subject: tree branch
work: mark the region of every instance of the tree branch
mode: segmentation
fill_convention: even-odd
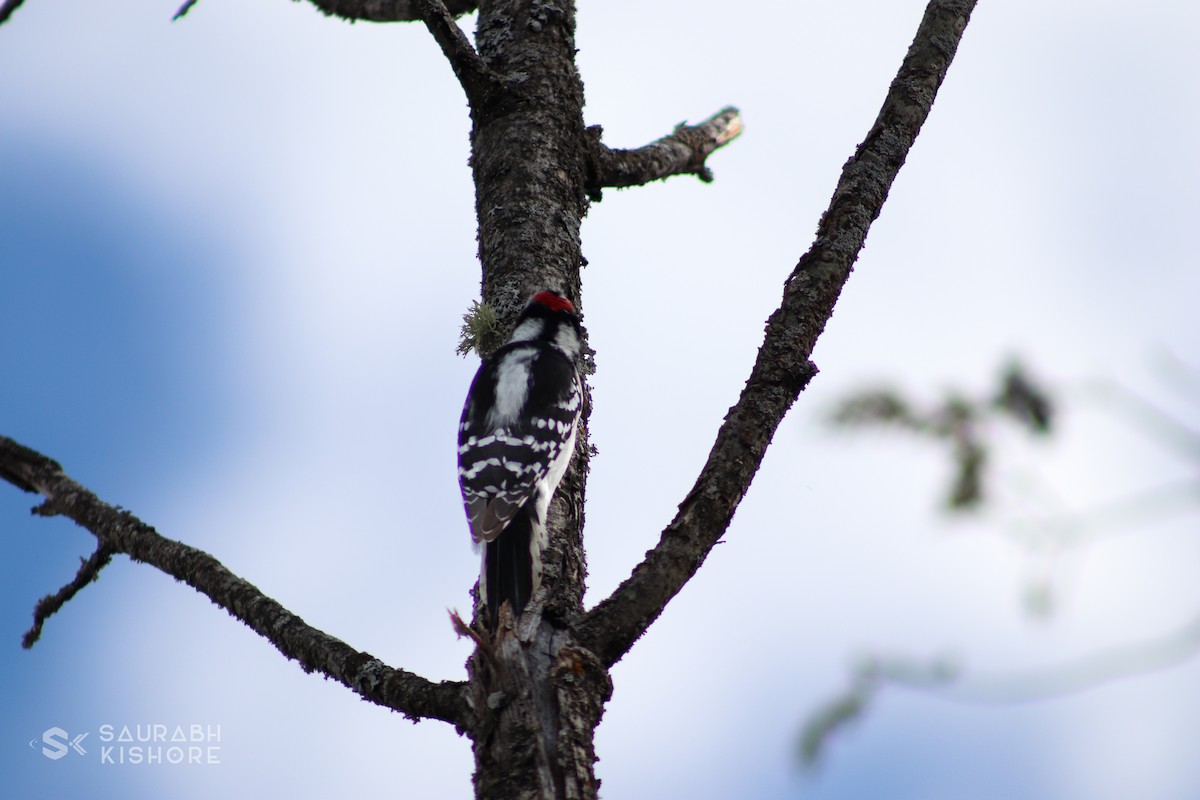
[[[422,19],[419,9],[422,0],[307,0],[327,16],[335,16],[349,21],[392,22],[416,21]],[[478,10],[479,0],[445,0],[444,6],[453,19]],[[23,4],[24,0],[4,0],[0,5],[0,24],[6,22],[13,12]],[[185,0],[172,19],[177,20],[184,16],[199,0]]]
[[[423,0],[307,0],[328,16],[335,16],[351,21],[391,22],[398,21],[417,21],[422,19],[420,8]],[[479,0],[447,0],[444,4],[449,12],[455,18],[474,11],[479,7]]]
[[[931,108],[975,4],[975,0],[932,0],[872,128],[844,167],[830,205],[820,221],[815,242],[786,280],[781,307],[768,318],[765,338],[743,393],[728,414],[698,479],[654,549],[615,592],[587,614],[576,629],[581,642],[598,655],[604,665],[612,665],[625,654],[696,571],[728,527],[737,506],[748,489],[774,433],[789,408],[816,371],[809,358],[862,247],[871,223],[878,216],[891,186]]]
[[[34,624],[22,637],[22,647],[29,650],[39,638],[45,621],[69,601],[87,584],[97,579],[100,570],[109,563],[113,554],[112,549],[103,544],[99,544],[93,554],[86,560],[81,560],[81,566],[74,579],[55,594],[43,597],[34,608]]]
[[[186,0],[180,7],[172,18],[172,21],[177,21],[183,18],[198,1],[199,0]]]
[[[311,626],[204,552],[164,537],[131,514],[107,504],[65,474],[56,461],[0,435],[0,477],[25,491],[40,494],[46,499],[34,512],[43,516],[64,515],[94,534],[99,542],[93,568],[85,564],[74,582],[60,592],[59,607],[103,566],[98,562],[112,553],[126,553],[136,561],[147,563],[191,586],[271,642],[286,658],[297,660],[305,671],[318,671],[352,689],[366,699],[415,719],[432,718],[452,723],[462,732],[472,725],[472,714],[466,702],[465,684],[458,682],[434,683],[412,673],[392,668]],[[50,597],[38,604],[40,610]]]
[[[454,19],[443,0],[415,0],[416,11],[445,55],[464,90],[473,113],[482,109],[490,100],[499,86],[499,81],[485,64]]]
[[[6,22],[15,10],[21,6],[24,0],[5,0],[0,5],[0,24]]]
[[[587,190],[597,199],[602,188],[635,186],[681,174],[695,174],[702,182],[712,182],[713,176],[705,162],[709,155],[738,136],[744,130],[739,110],[733,107],[727,107],[698,125],[690,126],[682,123],[670,134],[646,146],[635,149],[610,149],[601,142],[602,129],[598,126],[589,127],[588,133],[592,140],[590,185]]]

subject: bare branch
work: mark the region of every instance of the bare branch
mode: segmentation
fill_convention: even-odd
[[[473,112],[477,112],[487,104],[499,85],[498,80],[488,68],[458,25],[442,0],[415,0],[415,8],[450,63],[455,74],[463,88]]]
[[[420,8],[422,0],[308,0],[315,6],[328,16],[335,16],[351,21],[391,22],[400,21],[417,21],[422,19]],[[455,18],[477,10],[479,5],[478,0],[447,0],[444,4],[451,15]]]
[[[81,566],[74,579],[55,594],[43,597],[34,608],[34,624],[22,637],[22,647],[29,650],[40,637],[44,622],[77,594],[85,586],[97,578],[100,570],[110,562],[113,550],[101,543],[87,560],[81,560]]]
[[[705,182],[712,182],[713,176],[705,162],[709,155],[738,136],[744,130],[739,110],[733,107],[726,107],[705,121],[693,126],[682,123],[670,134],[646,146],[632,150],[608,148],[599,141],[603,130],[597,125],[587,130],[593,140],[591,156],[593,173],[590,177],[589,192],[596,198],[603,187],[625,187],[641,185],[675,175],[693,174]]]
[[[751,482],[779,423],[816,370],[808,359],[862,248],[871,222],[878,216],[891,186],[931,108],[976,2],[972,0],[932,0],[874,125],[844,168],[830,205],[820,221],[815,242],[785,282],[782,305],[768,320],[765,338],[745,388],[723,424],[700,476],[654,548],[615,592],[586,615],[577,628],[580,641],[594,651],[605,665],[612,665],[623,656],[697,570],[726,529]]]
[[[56,462],[6,437],[0,436],[0,478],[29,493],[38,493],[37,485],[48,479],[51,475],[62,472],[61,466]]]
[[[416,21],[422,19],[418,8],[423,0],[307,0],[328,16],[335,16],[350,21],[391,22]],[[444,6],[453,19],[478,10],[479,0],[446,0]],[[25,0],[4,0],[0,5],[0,25],[5,22]],[[176,21],[184,16],[199,0],[185,0],[173,17]]]
[[[0,5],[0,25],[9,19],[13,12],[23,4],[24,0],[5,0]]]
[[[185,16],[198,1],[199,0],[186,0],[177,11],[171,21],[177,21]]]
[[[227,568],[209,554],[167,538],[126,511],[112,507],[63,473],[56,461],[0,435],[0,477],[25,491],[41,494],[46,500],[34,512],[44,515],[62,514],[93,533],[98,539],[97,561],[114,553],[125,553],[136,561],[147,563],[191,586],[271,642],[287,658],[296,660],[305,671],[318,671],[352,689],[366,699],[415,719],[432,718],[453,723],[461,732],[470,726],[472,716],[465,699],[465,685],[460,682],[435,683],[411,673],[387,666],[380,661],[311,626]],[[85,584],[89,567],[85,565],[74,583]],[[102,564],[97,563],[90,571],[93,576]]]

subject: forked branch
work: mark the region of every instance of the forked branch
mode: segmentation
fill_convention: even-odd
[[[0,435],[0,477],[22,490],[44,496],[44,502],[34,510],[38,515],[68,517],[97,536],[98,549],[70,585],[39,604],[39,612],[48,601],[55,611],[94,576],[113,553],[124,553],[188,584],[271,642],[287,658],[297,660],[305,671],[318,671],[352,689],[366,699],[415,719],[432,718],[446,721],[465,731],[472,722],[462,682],[434,682],[388,665],[311,626],[227,568],[209,554],[162,536],[130,513],[111,506],[66,475],[56,461]]]
[[[586,615],[577,628],[580,641],[598,655],[604,665],[612,665],[625,654],[696,571],[728,527],[763,458],[778,425],[816,370],[809,359],[889,190],[930,111],[975,5],[975,0],[932,0],[872,128],[844,167],[829,207],[821,218],[814,243],[785,282],[782,303],[768,320],[764,341],[743,392],[727,416],[701,474],[654,549],[615,592]]]
[[[335,16],[352,21],[392,22],[397,21],[417,21],[422,19],[420,8],[422,0],[308,0],[315,6],[328,16]],[[444,4],[450,14],[455,18],[474,11],[479,7],[479,0],[446,0]]]
[[[307,0],[328,16],[335,16],[350,21],[393,22],[416,21],[422,19],[419,7],[421,0]],[[443,5],[452,17],[456,18],[479,9],[479,0],[445,0]],[[0,4],[0,24],[6,22],[15,10],[23,4],[24,0],[3,0]],[[188,13],[198,0],[184,0],[174,15],[173,20],[179,20]]]
[[[485,64],[454,19],[443,0],[415,0],[416,10],[449,62],[464,91],[473,112],[477,112],[490,102],[499,85],[499,81]]]

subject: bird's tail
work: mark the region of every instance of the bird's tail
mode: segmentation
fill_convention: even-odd
[[[536,539],[533,533],[535,511],[532,501],[519,511],[496,539],[484,545],[481,585],[489,616],[491,629],[496,630],[500,605],[507,601],[515,618],[520,617],[534,590],[534,554],[532,548]]]

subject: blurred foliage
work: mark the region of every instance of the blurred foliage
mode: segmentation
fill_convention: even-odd
[[[1053,699],[1122,678],[1179,664],[1200,654],[1200,618],[1200,614],[1168,634],[1101,650],[1067,663],[984,679],[963,680],[965,674],[950,660],[936,659],[924,664],[899,659],[863,658],[852,671],[848,687],[809,716],[799,740],[800,760],[808,768],[814,767],[827,751],[831,738],[865,715],[881,689],[888,685],[930,691],[944,698],[974,703],[1003,704]],[[1046,437],[1056,430],[1056,407],[1047,388],[1032,379],[1025,367],[1014,361],[1001,371],[998,388],[985,397],[975,398],[951,391],[938,404],[923,409],[896,390],[878,389],[860,392],[843,400],[830,415],[831,424],[844,428],[891,427],[948,445],[955,468],[945,503],[953,512],[979,508],[986,502],[987,467],[991,450],[992,420],[1007,420],[1033,436]],[[1099,535],[1141,529],[1155,521],[1194,512],[1200,498],[1200,431],[1191,421],[1174,417],[1121,384],[1095,381],[1088,392],[1165,447],[1184,457],[1196,470],[1183,480],[1142,490],[1083,513],[1073,512],[1035,521],[1021,534],[1025,544],[1054,555],[1093,542]],[[1172,357],[1159,374],[1190,399],[1200,403],[1200,371]],[[1033,586],[1026,599],[1031,611],[1047,614],[1054,603],[1049,577]]]
[[[987,439],[987,423],[994,419],[1008,419],[1034,436],[1048,436],[1053,429],[1055,407],[1047,390],[1030,377],[1028,370],[1018,362],[1012,362],[1001,372],[998,388],[987,397],[973,398],[951,390],[939,404],[923,410],[895,389],[871,389],[846,397],[830,414],[830,423],[843,428],[892,427],[949,445],[953,466],[951,484],[945,498],[945,504],[952,512],[977,509],[986,497],[985,484],[990,445]]]

